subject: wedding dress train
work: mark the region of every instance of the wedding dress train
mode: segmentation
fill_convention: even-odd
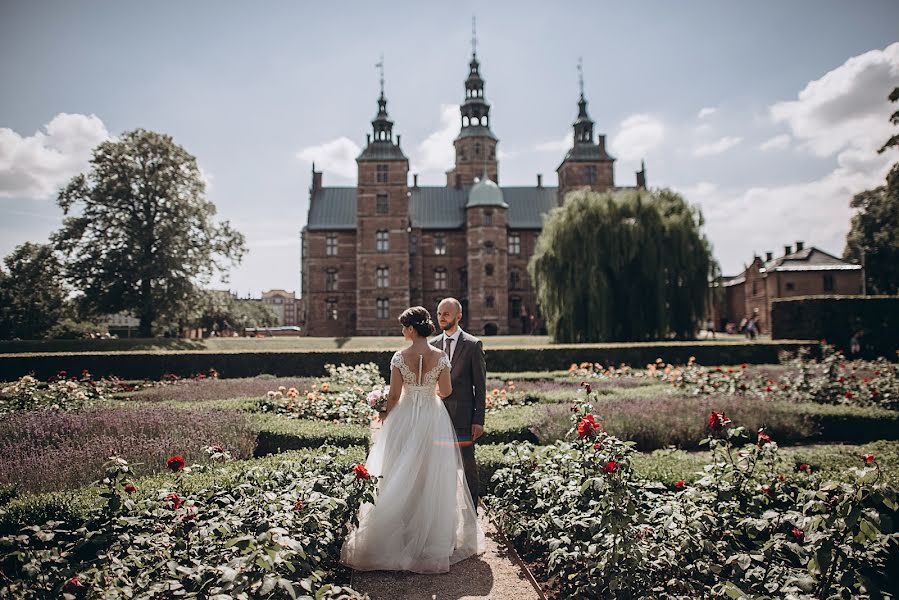
[[[423,573],[447,572],[451,564],[484,552],[485,540],[465,479],[462,462],[453,425],[441,398],[436,395],[436,382],[443,368],[450,368],[449,358],[443,355],[437,365],[422,376],[420,355],[418,375],[412,372],[398,351],[390,361],[403,374],[403,388],[399,401],[385,420],[380,434],[371,449],[366,464],[368,471],[379,478],[375,504],[363,504],[359,512],[359,526],[348,535],[341,552],[341,562],[357,570],[402,570]]]

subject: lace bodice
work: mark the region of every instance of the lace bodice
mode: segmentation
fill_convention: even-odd
[[[451,364],[446,354],[442,353],[440,358],[435,366],[426,372],[421,373],[421,380],[419,383],[419,373],[413,372],[408,366],[404,360],[400,352],[396,352],[391,360],[391,366],[397,367],[400,371],[403,378],[404,386],[421,387],[426,387],[434,388],[441,372],[443,368],[450,368]],[[421,369],[421,365],[423,361],[423,357],[419,354],[419,372]]]

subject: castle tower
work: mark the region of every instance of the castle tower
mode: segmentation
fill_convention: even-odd
[[[355,333],[359,335],[389,335],[397,332],[397,315],[409,305],[409,201],[408,176],[409,162],[400,147],[400,136],[393,137],[393,123],[388,117],[384,92],[383,59],[377,65],[381,70],[381,91],[378,101],[378,112],[372,123],[373,132],[367,136],[366,146],[356,160],[358,166],[356,232],[356,276],[357,280]]]
[[[447,173],[447,186],[465,186],[472,185],[476,178],[480,177],[485,169],[492,182],[498,182],[498,164],[496,150],[498,140],[489,127],[489,116],[490,106],[484,96],[484,81],[479,71],[480,65],[476,53],[476,38],[473,20],[472,52],[469,75],[465,82],[465,100],[460,107],[461,119],[461,131],[454,141],[455,153],[455,167]]]
[[[483,172],[481,179],[470,188],[465,208],[467,244],[467,299],[468,303],[467,326],[474,335],[487,335],[504,334],[508,333],[508,291],[507,212],[509,205],[504,201],[502,189]]]
[[[586,187],[596,191],[607,191],[614,187],[614,158],[607,153],[605,145],[605,135],[600,135],[594,143],[594,123],[590,118],[587,111],[587,102],[584,96],[582,69],[582,63],[578,62],[580,93],[578,116],[573,125],[574,133],[572,146],[557,169],[559,192],[559,204],[562,205],[566,193],[572,190]]]

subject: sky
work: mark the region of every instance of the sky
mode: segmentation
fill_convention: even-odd
[[[674,188],[704,212],[706,233],[725,274],[737,274],[753,257],[803,241],[838,256],[843,252],[853,194],[880,185],[899,152],[875,152],[891,134],[889,93],[899,82],[899,3],[892,0],[851,2],[823,0],[737,2],[648,0],[644,2],[331,2],[268,1],[264,3],[200,0],[190,2],[0,1],[0,256],[26,241],[43,242],[62,224],[56,194],[75,174],[86,172],[92,147],[139,127],[166,133],[197,158],[218,215],[247,236],[248,254],[217,287],[256,297],[269,288],[300,292],[300,232],[306,221],[312,161],[324,174],[324,185],[353,186],[355,161],[377,109],[379,56],[384,55],[387,107],[420,185],[443,185],[453,154],[470,55],[472,16],[477,18],[477,49],[499,153],[500,185],[534,185],[540,172],[546,185],[556,185],[555,170],[568,148],[578,100],[578,61],[581,57],[588,110],[616,159],[616,185],[634,185],[641,160],[645,160],[649,186]]]

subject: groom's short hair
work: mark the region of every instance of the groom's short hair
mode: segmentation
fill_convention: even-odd
[[[448,297],[441,300],[438,304],[438,308],[440,304],[448,302],[453,304],[460,313],[462,312],[462,306],[460,302],[456,298],[452,297]]]

